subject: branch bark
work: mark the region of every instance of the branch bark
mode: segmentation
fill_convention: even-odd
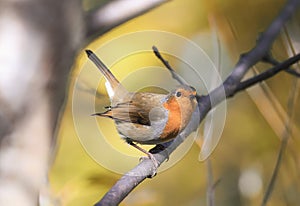
[[[290,69],[289,66],[298,62],[300,58],[300,54],[298,54],[280,63],[278,63],[272,68],[265,71],[258,75],[244,81],[239,84],[235,91],[235,94],[240,91],[242,91],[258,83],[266,80],[272,77],[278,73],[284,70],[286,70],[285,71]],[[296,76],[295,74],[294,76]]]
[[[238,62],[234,67],[232,72],[224,82],[224,83],[215,89],[207,95],[198,98],[198,110],[194,112],[192,119],[186,129],[181,133],[177,137],[173,142],[166,150],[154,155],[160,164],[167,159],[170,154],[177,148],[192,131],[196,130],[200,123],[211,109],[226,98],[231,97],[239,90],[237,89],[242,79],[248,70],[265,56],[267,55],[274,41],[287,20],[288,20],[299,6],[299,0],[289,0],[281,11],[262,35],[253,49],[241,56]],[[96,205],[98,206],[105,205],[117,205],[139,184],[147,177],[151,175],[155,169],[150,160],[145,159],[145,160],[141,162],[133,169],[124,175],[105,195]]]

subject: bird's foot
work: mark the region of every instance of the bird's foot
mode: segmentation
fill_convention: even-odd
[[[142,148],[137,145],[130,140],[126,140],[127,143],[132,146],[144,153],[147,154],[147,155],[149,158],[153,163],[155,168],[154,169],[152,174],[148,176],[150,177],[148,178],[150,178],[154,177],[157,173],[157,169],[159,165],[159,163],[154,156],[154,155]],[[147,157],[143,157],[139,159],[141,160],[139,161],[141,161],[145,158]]]
[[[151,175],[148,176],[148,178],[154,178],[152,177],[156,176],[157,172],[157,169],[159,165],[159,163],[154,156],[154,155],[148,152],[149,153],[146,153],[148,157],[142,157],[141,156],[140,161],[142,161],[146,159],[150,159],[152,162],[154,166],[154,169]]]
[[[170,160],[169,159],[169,154],[167,150],[164,149],[168,148],[163,144],[157,144],[156,146],[149,150],[149,151],[151,154],[155,154],[160,152],[165,151],[166,155],[166,161]]]

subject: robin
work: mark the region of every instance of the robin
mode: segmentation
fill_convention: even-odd
[[[86,50],[87,56],[97,67],[104,76],[106,80],[105,85],[111,102],[110,106],[106,107],[107,111],[106,112],[93,114],[99,116],[113,119],[119,134],[126,142],[144,153],[152,160],[155,166],[158,167],[158,163],[152,154],[139,146],[135,143],[148,145],[155,144],[159,144],[171,141],[187,126],[197,105],[196,95],[196,91],[193,87],[186,85],[181,85],[177,87],[168,94],[161,94],[141,92],[137,92],[135,93],[127,91],[106,66],[91,50]]]

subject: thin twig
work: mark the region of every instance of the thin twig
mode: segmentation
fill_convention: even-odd
[[[300,2],[299,0],[289,0],[279,14],[270,25],[267,29],[259,38],[256,45],[253,49],[246,53],[241,56],[233,71],[224,82],[224,83],[210,93],[211,107],[213,107],[226,98],[232,96],[235,92],[241,80],[249,69],[258,62],[262,60],[269,52],[272,45],[279,33],[281,28],[283,27],[285,23],[291,16],[294,13]]]
[[[270,78],[277,74],[279,72],[287,69],[292,65],[299,61],[300,59],[300,54],[298,54],[282,62],[277,64],[276,66],[261,73],[256,76],[253,77],[240,83],[237,88],[235,92],[235,94],[240,91],[242,91],[260,82]]]
[[[192,118],[188,125],[176,138],[173,142],[166,150],[167,152],[163,151],[154,155],[157,160],[160,164],[167,159],[170,154],[179,146],[192,131],[195,131],[210,109],[228,97],[234,95],[242,78],[249,69],[263,58],[269,51],[276,37],[285,23],[295,11],[299,4],[299,0],[289,0],[281,11],[268,28],[262,35],[256,46],[250,51],[241,57],[232,72],[222,85],[215,89],[207,95],[203,96],[197,98],[198,102],[198,108],[193,114]],[[106,194],[96,205],[117,205],[138,185],[147,177],[152,174],[155,168],[151,161],[152,160],[145,159],[137,166],[132,170],[123,176]],[[129,180],[131,184],[128,184]]]
[[[207,170],[207,194],[206,192],[207,200],[207,205],[210,206],[214,206],[215,204],[214,193],[215,189],[214,184],[214,180],[211,161],[209,158],[206,160]]]
[[[271,195],[274,188],[275,183],[278,176],[279,170],[282,163],[282,161],[285,149],[286,149],[289,138],[291,136],[291,132],[292,118],[294,112],[297,95],[294,94],[296,94],[296,90],[298,89],[296,85],[298,80],[297,79],[293,82],[292,87],[289,95],[288,104],[288,118],[285,125],[285,130],[282,136],[282,139],[277,159],[274,170],[269,183],[267,189],[263,198],[261,206],[265,206],[267,203]]]
[[[267,56],[263,58],[263,61],[270,64],[274,66],[276,66],[281,63],[275,59],[269,54],[268,56],[267,54]],[[299,73],[296,71],[290,68],[286,68],[285,71],[290,74],[297,77],[300,77],[300,73]]]
[[[184,83],[184,82],[180,77],[170,65],[168,61],[164,59],[159,51],[156,46],[153,46],[152,48],[154,53],[158,59],[162,62],[169,71],[171,74],[173,79],[174,79],[180,83],[181,85],[185,85],[187,83]]]
[[[263,198],[261,206],[265,206],[267,204],[272,194],[276,181],[278,178],[278,174],[283,160],[283,156],[287,146],[289,138],[291,137],[292,133],[293,118],[295,113],[297,97],[299,93],[299,88],[298,86],[299,80],[295,78],[294,77],[293,81],[289,95],[288,99],[287,110],[287,116],[284,130],[282,134],[281,143],[276,162],[271,178]],[[287,38],[288,43],[290,52],[291,52],[294,56],[296,51],[294,49],[288,32],[286,28],[287,27],[284,27],[284,31]],[[273,64],[277,64],[279,63],[275,60],[271,58],[271,60]]]

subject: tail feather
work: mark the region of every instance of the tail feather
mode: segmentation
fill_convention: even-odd
[[[99,116],[111,118],[113,119],[113,116],[111,110],[107,110],[107,111],[100,113],[95,113],[90,116]]]
[[[111,110],[107,110],[109,111],[106,111],[102,113],[95,113],[90,116],[99,116],[114,119],[112,120],[123,122],[131,122],[130,119],[122,117],[123,116],[117,116],[119,115],[113,116],[113,115]]]
[[[113,97],[114,93],[114,92],[120,84],[120,83],[116,78],[106,66],[96,55],[95,53],[90,50],[86,50],[86,53],[88,57],[97,67],[104,76],[107,81],[107,82],[105,85],[111,99]]]

